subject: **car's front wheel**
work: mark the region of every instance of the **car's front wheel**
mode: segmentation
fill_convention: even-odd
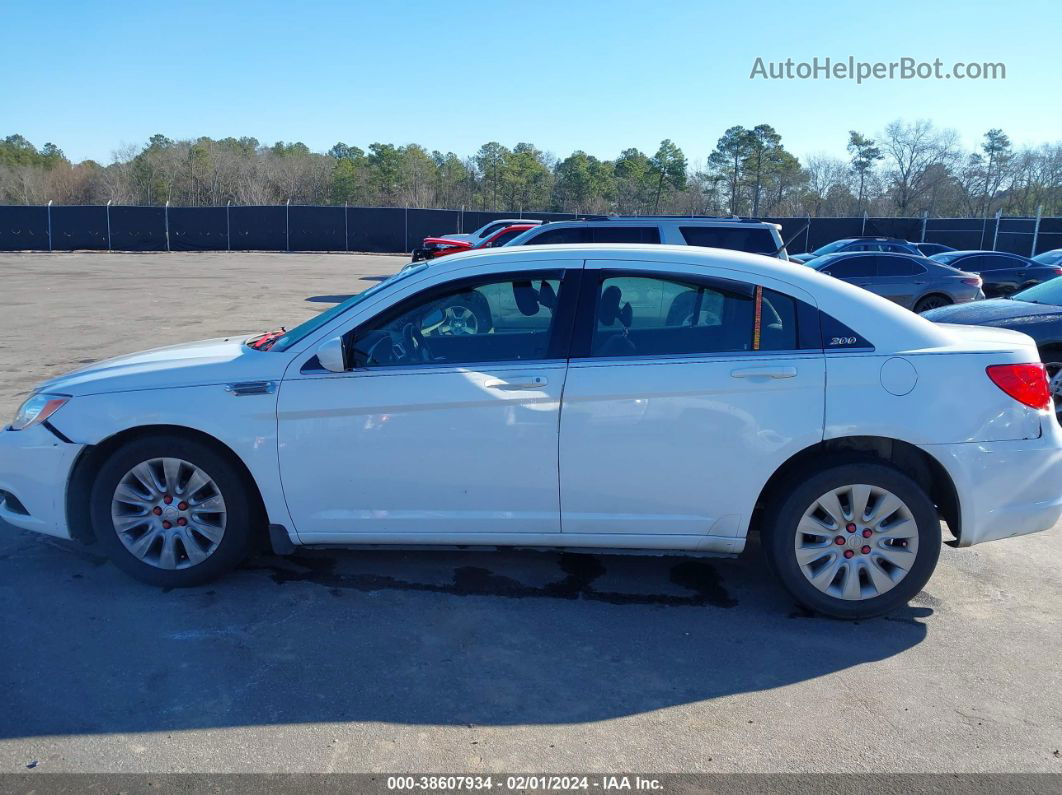
[[[242,477],[230,460],[209,444],[176,436],[152,436],[136,439],[117,449],[101,466],[90,494],[90,512],[97,541],[119,568],[146,583],[166,587],[181,587],[201,584],[226,572],[242,562],[250,550],[254,508]]]
[[[937,564],[941,541],[940,523],[930,498],[916,482],[887,464],[860,462],[834,465],[809,476],[791,480],[768,510],[763,535],[764,551],[773,570],[790,593],[805,607],[840,618],[860,618],[883,614],[905,604],[925,586]]]

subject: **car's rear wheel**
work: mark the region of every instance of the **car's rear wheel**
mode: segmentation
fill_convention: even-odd
[[[231,570],[245,558],[250,548],[254,508],[242,477],[228,458],[206,443],[174,436],[152,436],[134,440],[115,451],[100,468],[90,493],[90,512],[97,540],[120,569],[147,583],[165,587],[180,587],[200,584]]]
[[[767,511],[763,543],[768,562],[786,588],[802,605],[819,612],[841,618],[863,618],[885,613],[907,603],[927,583],[938,561],[941,541],[940,523],[930,498],[918,484],[890,465],[869,462],[834,465],[813,475],[790,481]]]
[[[920,313],[933,309],[952,304],[952,300],[946,296],[938,294],[932,294],[923,297],[915,304],[914,311]]]

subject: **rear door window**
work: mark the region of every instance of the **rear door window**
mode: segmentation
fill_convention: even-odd
[[[680,231],[687,244],[692,246],[711,247],[763,254],[774,255],[779,247],[770,229],[753,226],[749,228],[731,227],[680,226]]]
[[[926,268],[914,260],[905,257],[893,256],[881,256],[877,258],[878,276],[893,277],[912,276],[922,274],[926,272]]]
[[[598,282],[589,351],[593,357],[641,357],[781,350],[794,350],[800,347],[797,329],[797,302],[792,298],[768,289],[726,280],[697,281],[646,275],[609,275]]]
[[[1017,258],[1001,255],[984,255],[982,259],[988,264],[981,266],[988,270],[1015,269],[1025,267],[1025,263]]]
[[[660,244],[660,235],[657,227],[644,226],[640,227],[611,226],[591,227],[591,243],[635,243]]]
[[[962,267],[967,268],[972,268],[978,271],[990,271],[999,270],[1016,267],[1016,263],[1008,258],[991,255],[979,255],[962,261]],[[975,261],[971,266],[970,262],[971,260]]]

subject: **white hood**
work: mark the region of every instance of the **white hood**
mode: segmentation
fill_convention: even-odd
[[[158,348],[103,360],[44,382],[36,388],[41,391],[73,395],[206,384],[258,379],[267,380],[280,378],[289,357],[280,354],[253,350],[244,343],[254,335],[220,338]]]

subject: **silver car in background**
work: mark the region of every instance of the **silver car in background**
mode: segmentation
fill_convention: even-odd
[[[961,271],[926,257],[896,253],[884,253],[853,252],[819,256],[802,264],[850,283],[882,296],[918,313],[948,305],[984,299],[983,280],[979,275]]]

